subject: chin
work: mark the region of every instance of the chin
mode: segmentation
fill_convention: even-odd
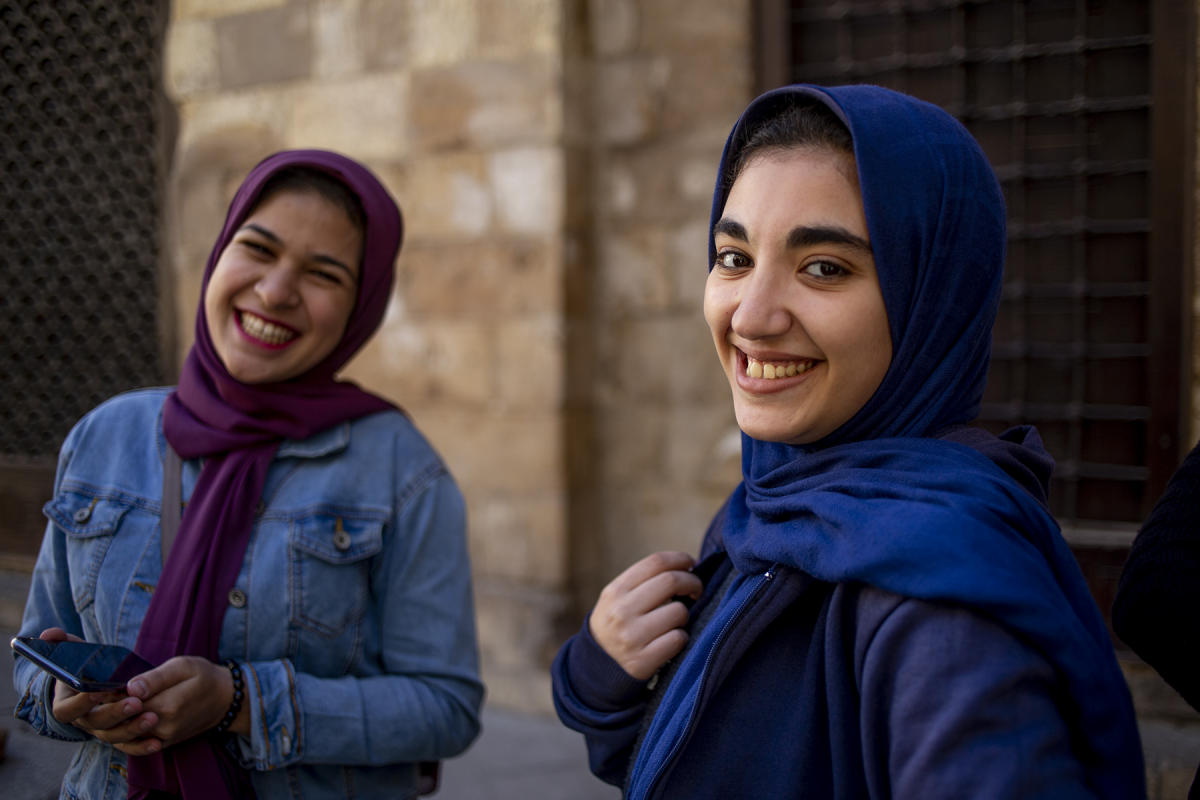
[[[795,438],[790,431],[782,430],[777,426],[767,424],[739,421],[739,428],[748,436],[759,441],[785,443],[793,443]]]
[[[742,432],[754,439],[765,442],[799,445],[808,444],[816,441],[826,434],[822,433],[817,433],[807,429],[799,429],[795,426],[761,419],[738,419],[738,425]]]

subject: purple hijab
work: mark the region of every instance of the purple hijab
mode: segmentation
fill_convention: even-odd
[[[401,212],[385,188],[366,168],[349,158],[327,151],[301,150],[280,152],[263,160],[250,172],[236,194],[207,263],[195,326],[195,341],[185,361],[177,390],[167,398],[163,416],[165,438],[183,459],[205,459],[138,637],[135,650],[155,664],[185,653],[218,661],[218,645],[228,594],[239,573],[270,462],[283,439],[305,439],[336,424],[394,407],[389,403],[333,376],[379,327],[389,298],[403,231]],[[340,344],[320,363],[297,378],[278,383],[249,385],[231,378],[214,349],[207,325],[203,298],[220,255],[257,204],[267,179],[287,167],[308,167],[331,175],[357,195],[365,214],[363,253],[355,306]],[[177,796],[207,800],[244,795],[248,788],[247,777],[236,769],[221,740],[200,736],[151,756],[129,758],[129,798]]]

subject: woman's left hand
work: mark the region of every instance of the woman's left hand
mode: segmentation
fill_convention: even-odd
[[[176,744],[212,729],[220,722],[229,707],[233,692],[232,678],[227,668],[198,656],[175,656],[156,668],[130,679],[126,687],[129,695],[141,699],[145,711],[153,711],[158,717],[157,724],[146,734],[162,740],[165,746]],[[229,730],[233,732],[249,733],[248,714],[244,707]]]

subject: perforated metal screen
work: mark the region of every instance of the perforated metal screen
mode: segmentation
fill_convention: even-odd
[[[1152,4],[1130,0],[951,0],[900,2],[794,0],[779,10],[786,17],[788,80],[828,84],[877,83],[913,94],[940,105],[963,121],[980,142],[1002,181],[1009,212],[1009,253],[983,421],[996,429],[1020,422],[1036,423],[1058,463],[1052,493],[1053,512],[1069,527],[1097,529],[1096,523],[1137,523],[1153,501],[1152,464],[1174,465],[1173,410],[1156,406],[1154,391],[1176,377],[1168,370],[1154,377],[1153,282],[1174,269],[1176,297],[1185,284],[1178,279],[1186,259],[1156,267],[1151,245],[1154,224],[1151,177],[1155,169],[1170,169],[1152,153]],[[1165,433],[1150,431],[1154,414]]]
[[[110,395],[132,387],[163,383],[158,314],[161,41],[167,5],[156,0],[20,2],[0,0],[0,297],[0,460],[14,461],[53,455],[70,426],[81,414]]]

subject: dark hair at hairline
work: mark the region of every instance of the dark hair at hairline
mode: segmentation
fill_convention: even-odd
[[[735,157],[728,161],[721,176],[722,193],[727,196],[733,184],[752,159],[766,153],[809,148],[827,149],[853,156],[853,139],[847,126],[831,109],[814,98],[789,96],[764,119],[745,126],[735,141]]]
[[[282,169],[271,176],[264,184],[250,212],[251,213],[276,194],[286,191],[313,192],[343,210],[360,235],[361,239],[365,240],[366,230],[366,213],[359,198],[344,184],[333,176],[321,170],[304,166],[290,166]]]

